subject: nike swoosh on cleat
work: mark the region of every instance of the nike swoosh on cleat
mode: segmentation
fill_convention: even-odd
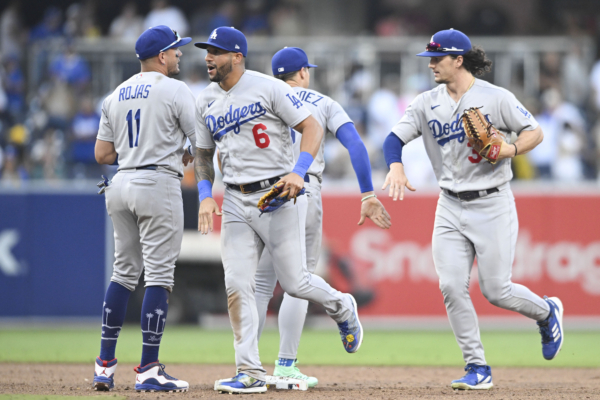
[[[432,110],[440,106],[441,105],[437,105],[435,106],[431,106],[431,110]]]
[[[215,101],[214,99],[212,102],[208,103],[208,107],[206,108],[210,108],[210,107]]]

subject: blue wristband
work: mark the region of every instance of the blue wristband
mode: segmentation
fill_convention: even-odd
[[[310,166],[314,160],[313,156],[307,152],[301,152],[299,156],[296,164],[292,172],[298,174],[300,177],[304,178]]]
[[[206,180],[201,180],[197,185],[199,194],[199,198],[200,204],[205,198],[209,197],[212,198],[212,184],[210,181]]]

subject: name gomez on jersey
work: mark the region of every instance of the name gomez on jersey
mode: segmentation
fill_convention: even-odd
[[[197,147],[202,148],[211,148],[218,147],[223,170],[223,181],[229,184],[240,185],[286,175],[292,171],[294,164],[294,159],[289,126],[296,126],[310,116],[310,112],[295,95],[291,87],[283,82],[274,78],[254,71],[246,70],[236,85],[228,91],[224,91],[217,83],[211,83],[196,99],[196,127]]]

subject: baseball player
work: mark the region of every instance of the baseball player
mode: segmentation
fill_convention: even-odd
[[[222,210],[221,252],[225,273],[229,315],[234,334],[237,374],[234,378],[216,381],[214,389],[221,392],[238,393],[257,393],[266,391],[265,372],[260,362],[258,350],[258,330],[259,320],[255,297],[255,276],[260,256],[265,248],[271,253],[278,280],[288,294],[323,305],[330,316],[337,322],[344,347],[348,353],[356,352],[362,341],[362,328],[359,322],[354,298],[332,288],[321,278],[308,272],[305,253],[305,224],[307,209],[307,196],[303,195],[286,203],[274,212],[261,215],[256,203],[277,182],[285,183],[284,191],[290,190],[289,198],[294,198],[304,187],[304,178],[320,148],[323,135],[322,128],[289,85],[272,77],[245,69],[247,42],[243,33],[231,27],[220,27],[213,31],[206,42],[196,43],[197,47],[207,49],[206,62],[211,83],[196,99],[196,116],[197,148],[195,166],[200,199],[199,220],[199,231],[205,234],[212,230],[213,214],[221,215],[219,208],[211,195],[214,178],[213,155],[217,146],[226,186]],[[302,133],[300,156],[294,166],[293,144],[289,126]]]
[[[113,164],[118,155],[119,171],[105,189],[107,211],[114,225],[115,250],[114,271],[104,299],[100,356],[96,359],[93,385],[96,390],[111,390],[114,386],[114,373],[116,369],[115,347],[125,316],[129,296],[136,286],[141,273],[145,272],[146,289],[142,307],[141,323],[143,342],[141,362],[135,369],[137,373],[135,389],[139,391],[187,391],[189,383],[169,376],[158,360],[159,347],[166,323],[169,294],[173,289],[175,263],[180,251],[183,232],[183,206],[180,182],[183,175],[183,165],[193,161],[193,156],[182,149],[187,138],[195,143],[194,110],[194,96],[185,84],[172,78],[179,73],[180,47],[190,42],[192,38],[182,38],[169,27],[162,25],[147,29],[136,42],[135,49],[141,64],[141,71],[120,85],[103,103],[101,120],[95,150],[96,160],[101,164]]]
[[[289,47],[278,51],[272,58],[272,71],[276,78],[285,82],[294,89],[297,97],[312,114],[322,127],[331,133],[348,149],[359,183],[362,194],[362,201],[359,225],[363,224],[366,218],[370,218],[379,228],[388,229],[391,224],[389,215],[374,194],[373,189],[369,156],[363,143],[352,121],[339,104],[330,98],[308,88],[310,84],[310,68],[318,67],[309,63],[306,53],[301,48]],[[267,384],[276,384],[277,377],[289,377],[306,381],[309,387],[315,387],[319,381],[315,378],[307,376],[301,373],[296,365],[296,357],[309,301],[290,296],[286,292],[279,311],[280,351],[273,375],[267,377]],[[322,235],[322,215],[321,185],[324,166],[324,140],[313,162],[304,178],[308,193],[307,197],[308,207],[305,230],[306,234],[306,255],[308,272],[314,273],[320,255]],[[277,280],[271,256],[267,250],[262,252],[256,276],[256,300],[259,317],[259,339],[265,322],[268,305],[273,293]],[[291,131],[296,158],[300,152],[300,133]]]
[[[433,257],[450,323],[466,363],[466,376],[451,383],[453,389],[488,389],[493,387],[491,369],[486,363],[475,311],[468,292],[471,267],[476,256],[478,263],[479,284],[483,294],[490,303],[505,309],[515,311],[536,321],[542,337],[543,357],[550,360],[556,356],[563,342],[563,307],[559,298],[541,298],[522,285],[511,282],[511,269],[514,258],[518,229],[518,221],[514,198],[509,183],[512,177],[510,158],[530,151],[542,141],[543,134],[536,121],[511,92],[476,78],[491,70],[491,64],[480,47],[472,47],[469,38],[460,31],[451,29],[437,32],[419,56],[430,57],[429,65],[439,86],[418,96],[411,104],[384,143],[384,155],[390,169],[383,188],[390,187],[389,194],[395,200],[404,198],[404,187],[414,191],[405,174],[401,157],[402,147],[421,135],[441,189],[436,213],[432,242]],[[519,138],[512,144],[501,142],[497,163],[493,165],[465,140],[465,130],[461,117],[464,111],[476,106],[495,127],[506,134],[516,132]]]

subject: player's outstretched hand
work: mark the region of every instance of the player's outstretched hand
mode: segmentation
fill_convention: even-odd
[[[389,229],[391,226],[391,217],[385,209],[381,202],[374,197],[372,197],[362,202],[361,209],[361,217],[358,225],[363,225],[366,219],[366,218],[370,218],[377,226],[383,229]]]
[[[218,216],[222,216],[222,212],[220,212],[219,207],[214,199],[210,197],[206,197],[200,204],[198,218],[198,231],[202,233],[202,234],[206,234],[213,231],[213,213]]]
[[[397,162],[390,165],[390,171],[387,175],[382,190],[385,190],[388,185],[389,187],[389,196],[393,198],[394,201],[398,200],[398,196],[403,201],[404,195],[404,189],[405,187],[412,191],[416,191],[409,182],[404,172],[403,164]]]
[[[189,154],[187,150],[185,150],[183,155],[182,157],[182,161],[185,167],[186,166],[188,165],[188,163],[192,163],[194,161],[194,157]]]
[[[304,186],[304,179],[295,173],[290,173],[282,178],[279,182],[284,182],[285,184],[284,189],[283,187],[282,193],[289,189],[290,191],[287,199],[292,199],[301,191]]]

